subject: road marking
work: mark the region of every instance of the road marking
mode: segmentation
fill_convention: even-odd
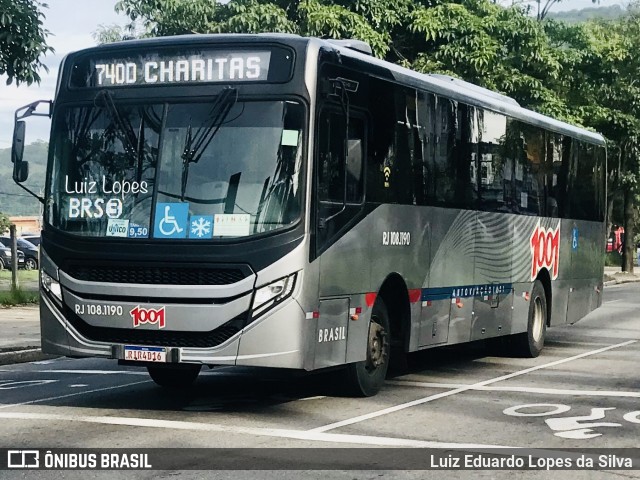
[[[622,301],[622,299],[618,299],[614,300],[603,302],[603,304],[615,303],[616,302]]]
[[[178,421],[133,417],[91,416],[14,412],[0,412],[0,418],[10,419],[46,421],[62,421],[153,428],[231,433],[324,442],[359,444],[394,447],[479,449],[492,448],[516,448],[508,446],[444,442],[425,441],[401,438],[327,433],[270,428],[244,427],[184,421]]]
[[[46,365],[50,364],[55,363],[61,360],[61,358],[56,358],[54,359],[44,360],[40,361],[30,362],[28,363],[35,365]]]
[[[78,388],[90,386],[87,384],[72,384],[68,386],[71,388]]]
[[[124,384],[115,386],[100,388],[80,392],[45,398],[33,400],[17,403],[0,405],[0,409],[10,408],[19,406],[26,405],[48,401],[50,401],[81,395],[83,395],[96,392],[105,391],[127,387],[136,385],[144,383],[148,383],[152,380],[144,380],[146,381],[141,381]]]
[[[322,432],[361,422],[367,420],[399,411],[408,408],[434,401],[443,398],[484,386],[533,372],[539,370],[563,364],[575,360],[605,352],[606,351],[630,345],[638,342],[638,340],[630,340],[628,341],[569,357],[515,372],[505,375],[448,391],[436,394],[380,410],[323,426],[308,430],[311,432]]]
[[[57,380],[39,380],[17,381],[13,381],[9,380],[7,381],[0,382],[0,390],[7,390],[28,387],[44,385],[57,382]]]
[[[138,371],[116,370],[61,370],[58,369],[54,370],[39,370],[38,373],[51,373],[78,374],[86,374],[109,375],[121,374],[130,375],[138,375],[149,376],[145,369],[145,371]]]
[[[640,398],[640,392],[614,391],[600,391],[540,388],[536,387],[522,387],[518,386],[508,387],[500,387],[476,386],[469,384],[461,384],[439,383],[398,380],[387,380],[386,384],[401,386],[427,388],[440,388],[444,389],[463,388],[468,388],[469,390],[484,391],[496,391],[526,393],[536,393],[554,395],[568,395],[585,396],[608,397],[621,397]]]

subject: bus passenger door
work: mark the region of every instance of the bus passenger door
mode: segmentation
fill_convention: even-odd
[[[320,263],[320,278],[319,291],[320,297],[340,297],[369,291],[369,271],[363,267],[369,265],[368,246],[369,231],[356,221],[362,213],[364,205],[364,158],[366,124],[363,117],[352,115],[347,122],[343,112],[330,107],[322,110],[318,123],[317,175],[316,250]]]

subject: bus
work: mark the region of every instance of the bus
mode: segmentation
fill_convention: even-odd
[[[16,183],[28,179],[28,164],[23,158],[25,119],[32,115],[50,115],[52,121],[45,191],[40,274],[42,351],[69,357],[99,357],[147,368],[152,379],[161,386],[180,389],[193,383],[203,366],[233,365],[311,371],[323,370],[352,395],[372,396],[382,387],[391,357],[423,349],[495,338],[517,356],[536,357],[543,347],[547,327],[573,323],[602,304],[606,153],[603,136],[522,108],[514,99],[451,77],[418,73],[372,56],[368,44],[355,40],[327,40],[280,34],[192,35],[136,40],[98,46],[67,55],[61,65],[54,102],[37,101],[17,111],[12,158]]]

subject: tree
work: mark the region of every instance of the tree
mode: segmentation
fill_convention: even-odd
[[[555,88],[571,107],[576,122],[600,132],[607,138],[609,146],[608,162],[609,168],[608,213],[614,212],[614,202],[622,202],[621,218],[608,220],[624,224],[626,241],[623,253],[623,270],[633,272],[634,232],[636,220],[636,198],[640,191],[640,86],[636,80],[640,65],[636,53],[640,47],[640,17],[633,7],[625,17],[610,21],[594,21],[579,25],[567,25],[550,21],[545,22],[545,29],[558,53],[563,72]]]
[[[485,0],[465,0],[458,2],[438,2],[429,7],[420,6],[411,13],[409,29],[416,34],[412,43],[415,53],[408,53],[409,57],[415,54],[415,59],[410,66],[426,73],[443,72],[506,94],[514,98],[523,106],[566,120],[571,120],[570,112],[565,103],[553,89],[553,84],[562,74],[557,51],[551,45],[542,25],[527,15],[521,7],[515,6],[505,8]]]
[[[49,33],[43,26],[44,14],[39,10],[48,6],[36,0],[0,0],[0,73],[8,76],[7,83],[8,85],[15,81],[16,85],[25,82],[29,85],[35,82],[41,82],[38,72],[41,68],[48,72],[47,67],[41,62],[41,56],[54,50],[46,44],[46,38]]]
[[[1,212],[0,213],[0,234],[4,234],[8,231],[11,224],[9,217],[5,214]]]

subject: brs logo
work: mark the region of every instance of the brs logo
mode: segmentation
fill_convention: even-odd
[[[159,328],[161,329],[165,327],[165,308],[164,306],[158,309],[148,309],[142,308],[138,305],[130,311],[130,315],[132,316],[134,328],[142,324],[147,323],[153,324],[158,323]]]
[[[535,280],[536,276],[542,268],[547,268],[550,274],[552,279],[556,279],[558,275],[559,265],[560,227],[560,221],[555,229],[546,229],[540,226],[539,221],[531,237],[530,241],[532,256],[532,261],[531,280]]]

